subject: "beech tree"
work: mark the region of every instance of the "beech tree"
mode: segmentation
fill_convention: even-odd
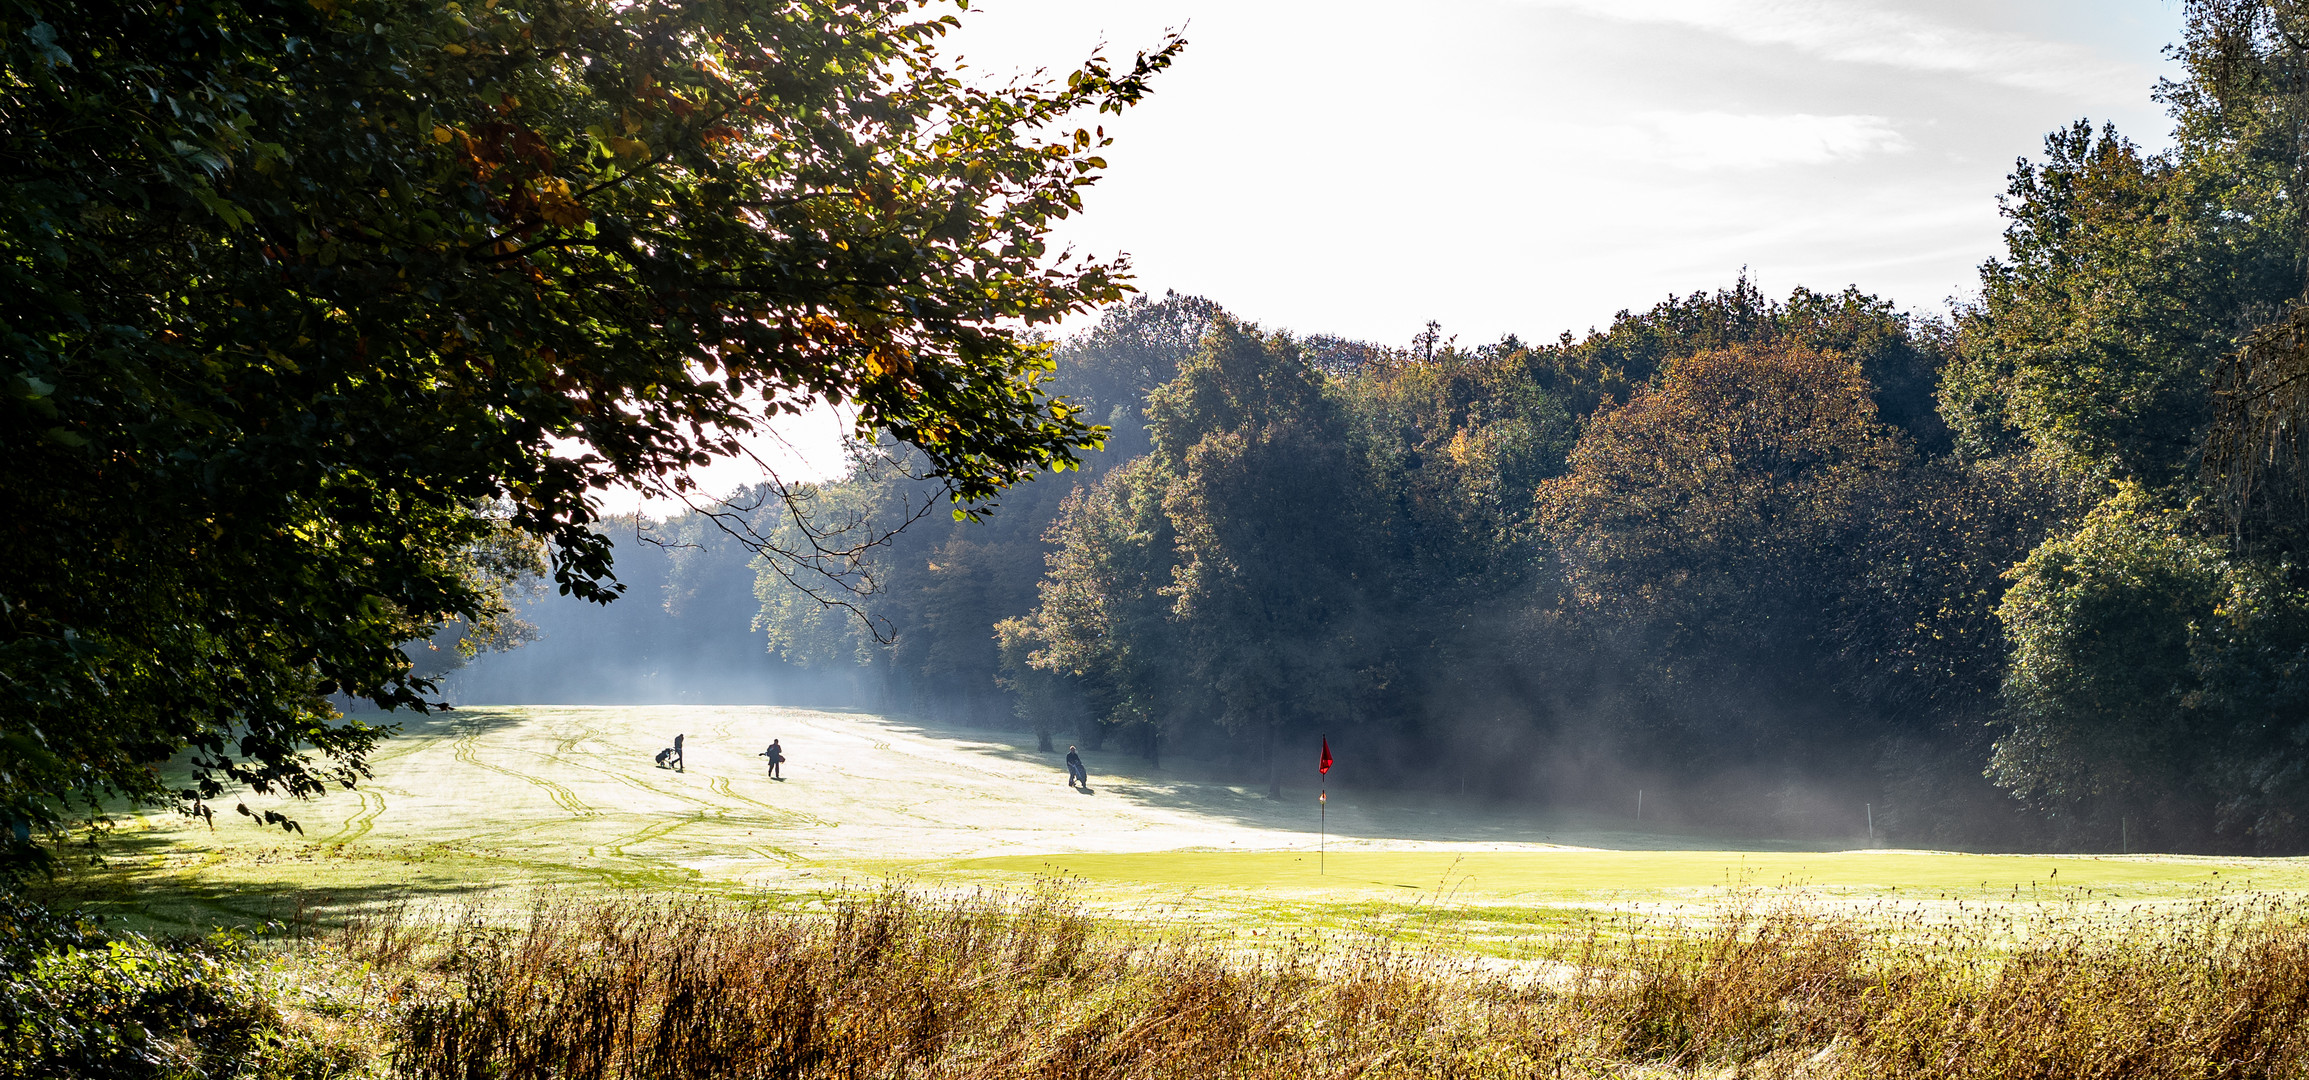
[[[2066,826],[2068,842],[2115,843],[2125,832],[2195,849],[2299,850],[2309,812],[2301,758],[2309,602],[2303,527],[2303,303],[2309,296],[2304,218],[2309,10],[2288,0],[2194,0],[2177,54],[2188,75],[2159,89],[2175,120],[2173,148],[2149,155],[2112,130],[2078,123],[2047,138],[2044,160],[2017,169],[2005,202],[2007,255],[1985,267],[1983,301],[1962,320],[1960,351],[1941,388],[1946,411],[1967,455],[2052,461],[2088,512],[2058,531],[2013,568],[1999,612],[2010,651],[1992,777]]]
[[[1177,566],[1176,535],[1162,508],[1169,477],[1152,458],[1140,458],[1107,472],[1098,483],[1070,492],[1045,538],[1053,544],[1032,613],[998,624],[1013,685],[1034,685],[1035,672],[1068,680],[1083,711],[1076,719],[1092,725],[1081,731],[1084,744],[1097,749],[1107,728],[1137,726],[1156,731],[1179,705],[1197,695],[1182,693],[1184,682],[1177,628],[1171,621],[1174,600],[1167,594]],[[1059,709],[1076,704],[1048,691],[1033,719],[1049,730],[1063,726]]]
[[[2230,556],[2221,543],[2191,535],[2184,515],[2158,511],[2140,488],[2129,485],[2071,533],[2042,545],[2017,567],[2000,612],[2015,649],[2006,685],[2010,728],[1997,743],[1991,777],[2025,797],[2063,809],[2104,830],[2110,817],[2129,816],[2133,835],[2153,844],[2196,850],[2218,847],[2296,851],[2309,828],[2303,816],[2309,775],[2299,704],[2309,687],[2309,598],[2267,568]]]
[[[1685,741],[1686,753],[1702,756],[1729,749],[1748,754],[1789,734],[1782,723],[1759,725],[1725,704],[1755,699],[1790,701],[1788,686],[1818,682],[1819,671],[1793,663],[1826,643],[1826,612],[1848,572],[1839,555],[1854,531],[1863,496],[1908,457],[1904,440],[1878,420],[1868,381],[1854,361],[1789,342],[1718,350],[1674,361],[1625,405],[1594,417],[1571,455],[1569,472],[1539,486],[1540,527],[1557,553],[1574,603],[1584,616],[1661,661],[1651,672],[1663,695],[1683,691],[1718,713]]]
[[[956,17],[914,0],[806,4],[779,0],[198,0],[116,3],[10,0],[0,6],[0,269],[9,290],[0,571],[0,815],[55,825],[64,794],[178,797],[197,809],[234,783],[302,795],[356,780],[383,729],[336,717],[326,693],[421,709],[429,691],[400,648],[447,618],[481,618],[488,598],[460,561],[494,527],[471,507],[499,500],[508,527],[548,540],[560,590],[604,602],[618,591],[592,499],[614,483],[680,496],[690,467],[731,453],[770,416],[828,403],[853,410],[862,433],[911,443],[964,515],[1031,473],[1069,467],[1099,432],[1040,383],[1050,363],[1029,329],[1124,295],[1126,267],[1047,251],[1045,236],[1104,168],[1096,118],[1134,103],[1182,44],[1177,38],[1119,68],[1096,56],[1057,85],[967,86],[937,52]],[[189,750],[189,779],[165,780],[155,765]],[[843,556],[805,535],[796,565]]]

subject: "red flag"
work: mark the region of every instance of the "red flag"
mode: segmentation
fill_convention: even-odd
[[[1322,746],[1319,767],[1319,774],[1327,775],[1333,763],[1332,755],[1328,747],[1327,736],[1322,741]]]

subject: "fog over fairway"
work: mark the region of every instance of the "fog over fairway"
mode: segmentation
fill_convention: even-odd
[[[360,791],[278,808],[303,820],[310,841],[325,849],[438,844],[536,867],[679,875],[690,870],[711,879],[751,881],[807,860],[943,860],[1023,853],[1144,852],[1189,848],[1314,851],[1320,841],[1313,787],[1274,802],[1255,783],[1230,784],[1187,762],[1161,772],[1126,754],[1087,751],[1092,793],[1067,788],[1061,754],[1034,752],[1032,735],[923,727],[863,713],[772,707],[663,705],[468,707],[407,727],[376,761],[376,779]],[[1327,817],[1333,849],[1470,848],[1488,850],[1547,850],[1578,841],[1658,846],[1668,839],[1594,829],[1559,839],[1513,814],[1469,812],[1384,796],[1368,799],[1337,793]],[[788,757],[783,782],[767,779],[759,753],[775,737]],[[688,768],[677,772],[652,762],[677,734],[685,736]]]
[[[2180,607],[2013,606],[2039,598],[2064,544],[2085,543],[2089,497],[2032,451],[1988,464],[1956,452],[1963,417],[1943,415],[1958,325],[1906,314],[1859,288],[1771,297],[1744,278],[1724,290],[1669,299],[1586,336],[1460,347],[1434,326],[1407,347],[1258,329],[1203,296],[1136,297],[1055,349],[1050,388],[1109,426],[1107,445],[1072,469],[1013,485],[978,521],[942,513],[944,493],[909,450],[864,451],[839,478],[788,493],[847,539],[805,541],[783,496],[759,487],[671,517],[604,520],[624,595],[606,607],[554,594],[513,597],[528,643],[446,672],[445,694],[457,704],[687,704],[851,708],[976,731],[1017,730],[1161,763],[1201,759],[1280,798],[1323,735],[1355,748],[1334,777],[1348,789],[1418,796],[1833,847],[1869,843],[2000,851],[2302,855],[2300,740],[2257,718],[2300,714],[2309,602],[2288,601],[2234,642],[2180,646],[2214,622],[2222,589],[2259,589],[2196,546]],[[2098,659],[2093,692],[2061,674],[2071,645]],[[2089,648],[2158,625],[2159,645],[2134,653]],[[2165,744],[2147,740],[2175,715],[2211,726]],[[2242,666],[2234,676],[2200,668],[2215,652]],[[2142,535],[2126,551],[2166,550]]]
[[[1990,855],[1852,850],[1639,829],[1635,822],[1475,807],[1461,800],[1333,788],[1326,839],[1318,837],[1312,752],[1303,781],[1271,801],[1260,784],[1228,782],[1223,763],[1175,761],[1159,771],[1124,753],[1087,753],[1093,794],[1068,789],[1059,755],[1034,752],[1031,734],[931,728],[868,714],[790,708],[678,706],[471,707],[408,725],[377,760],[374,782],[307,803],[247,798],[252,810],[279,809],[301,820],[302,836],[221,817],[217,828],[158,811],[126,821],[106,874],[120,887],[96,908],[168,925],[280,917],[285,905],[356,906],[404,899],[517,903],[540,888],[689,890],[792,902],[883,880],[1020,889],[1057,875],[1072,878],[1108,907],[1276,918],[1275,905],[1321,913],[1336,905],[1384,904],[1636,908],[1715,902],[1733,890],[1771,889],[1829,902],[2185,899],[2212,890],[2309,888],[2309,860]],[[785,782],[766,779],[759,751],[777,737],[788,755]],[[685,772],[652,764],[677,733],[685,736]]]

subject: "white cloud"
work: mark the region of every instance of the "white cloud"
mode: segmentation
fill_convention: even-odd
[[[1622,21],[1684,26],[1721,35],[1746,44],[1784,46],[1837,62],[1876,64],[1919,71],[1956,73],[2014,87],[2086,97],[2141,93],[2153,78],[2146,67],[2111,61],[2087,47],[2015,34],[1958,27],[1857,0],[1525,0],[1533,4]]]
[[[1565,129],[1567,138],[1588,143],[1594,152],[1611,159],[1663,165],[1690,171],[1749,170],[1788,165],[1817,165],[1909,150],[1911,145],[1884,117],[1867,115],[1744,115],[1713,111],[1693,112],[1648,112],[1635,115],[1628,124]]]

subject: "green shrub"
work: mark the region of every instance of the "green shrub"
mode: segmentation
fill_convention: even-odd
[[[132,1080],[320,1080],[357,1071],[364,1057],[285,1025],[266,968],[242,936],[221,933],[199,942],[159,942],[134,934],[106,935],[95,923],[0,894],[0,1080],[60,1077]]]

